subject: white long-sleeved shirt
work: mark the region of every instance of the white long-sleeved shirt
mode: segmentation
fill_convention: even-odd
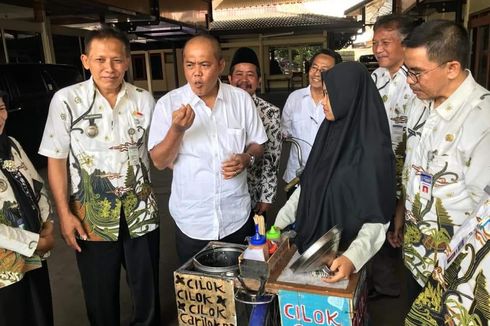
[[[281,132],[284,137],[292,137],[297,141],[301,148],[302,160],[303,169],[308,158],[317,133],[321,124],[325,118],[322,105],[319,101],[316,105],[311,95],[310,85],[308,87],[297,90],[290,94],[286,102],[283,110],[281,120]],[[289,182],[296,177],[297,170],[300,168],[300,165],[296,148],[291,147],[286,169],[283,176],[284,181]]]
[[[347,249],[343,254],[346,257],[352,262],[355,268],[355,271],[359,271],[378,251],[384,243],[389,224],[375,223],[365,223],[361,228],[356,238],[351,243]],[[282,229],[295,222],[297,209],[301,190],[299,186],[293,193],[286,203],[280,210],[277,215],[274,225]]]

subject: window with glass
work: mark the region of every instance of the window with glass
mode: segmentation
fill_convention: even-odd
[[[143,54],[135,54],[131,56],[132,62],[133,75],[133,79],[136,81],[143,80],[147,80],[146,69],[146,64],[145,55]]]
[[[469,27],[471,31],[472,43],[471,64],[470,68],[473,74],[475,79],[479,84],[488,89],[490,88],[490,22],[490,10],[485,11],[471,16],[469,22]]]

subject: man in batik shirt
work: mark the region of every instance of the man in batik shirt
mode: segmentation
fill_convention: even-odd
[[[405,40],[405,63],[408,75],[407,80],[417,98],[411,106],[407,126],[407,144],[406,159],[402,176],[406,198],[405,227],[403,241],[404,262],[407,268],[407,280],[408,302],[410,305],[426,283],[434,269],[439,258],[446,251],[453,236],[474,210],[484,194],[483,188],[490,182],[490,92],[478,85],[466,68],[469,55],[469,41],[466,29],[452,22],[443,20],[433,20],[418,26]],[[395,218],[395,233],[401,232],[403,221]]]
[[[253,50],[249,48],[243,47],[236,51],[230,65],[230,70],[228,78],[231,85],[242,88],[249,93],[252,97],[267,134],[268,140],[264,145],[264,153],[261,159],[257,162],[249,167],[247,176],[249,192],[251,196],[251,203],[253,211],[257,214],[264,214],[271,206],[275,198],[277,187],[277,176],[280,154],[282,145],[280,131],[280,112],[279,108],[257,96],[256,91],[260,83],[260,68],[257,56]]]
[[[403,136],[406,130],[406,125],[408,118],[408,104],[413,100],[414,96],[406,80],[406,74],[403,67],[404,55],[404,50],[402,42],[413,28],[413,22],[408,16],[391,15],[379,16],[374,25],[373,48],[373,52],[378,62],[379,66],[372,74],[373,79],[383,100],[388,118],[392,141],[392,145],[396,158],[397,180],[397,197],[399,198],[401,186],[401,173],[403,166],[405,151],[405,144],[406,140]]]
[[[130,62],[130,50],[129,41],[124,33],[109,27],[89,32],[85,40],[85,53],[81,57],[84,68],[90,70],[92,76],[89,80],[60,90],[53,97],[39,153],[48,157],[48,177],[60,222],[62,236],[67,244],[75,250],[83,287],[89,320],[92,325],[120,325],[119,306],[119,290],[121,265],[125,268],[129,287],[132,294],[134,311],[132,324],[149,325],[159,325],[158,263],[159,255],[159,224],[156,202],[151,189],[149,174],[149,160],[146,141],[154,104],[151,94],[122,80]]]
[[[402,210],[404,202],[400,200],[401,192],[401,177],[405,154],[406,139],[404,135],[408,118],[408,104],[415,97],[406,80],[406,75],[403,69],[404,53],[402,42],[413,28],[413,21],[407,16],[391,15],[379,16],[374,25],[373,46],[373,52],[380,66],[371,74],[374,80],[384,103],[388,119],[393,150],[395,154],[396,164],[398,211]],[[398,296],[400,292],[400,283],[395,268],[396,263],[395,259],[399,259],[399,250],[391,248],[388,243],[397,249],[401,245],[399,239],[393,239],[393,232],[389,231],[387,235],[387,241],[377,254],[373,257],[368,266],[368,278],[370,285],[370,298],[379,295]]]

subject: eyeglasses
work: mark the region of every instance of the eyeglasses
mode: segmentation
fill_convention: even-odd
[[[319,67],[315,65],[314,65],[310,67],[310,71],[312,71],[314,73],[320,72],[321,73],[328,70],[330,68],[328,67]]]
[[[420,81],[420,77],[433,71],[448,63],[450,61],[446,61],[431,69],[419,72],[414,72],[410,70],[405,66],[403,64],[402,69],[406,75],[408,77],[416,84]]]

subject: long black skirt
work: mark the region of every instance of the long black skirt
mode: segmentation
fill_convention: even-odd
[[[42,267],[28,272],[24,276],[22,280],[16,283],[0,289],[0,325],[16,325],[53,326],[53,318],[52,299],[47,265],[44,260]]]

